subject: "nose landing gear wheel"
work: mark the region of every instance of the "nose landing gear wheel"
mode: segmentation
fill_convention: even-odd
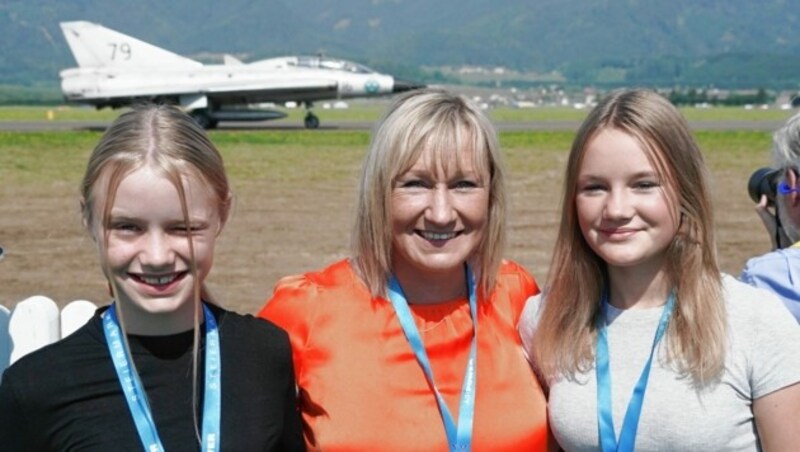
[[[317,116],[316,117],[313,113],[309,113],[305,116],[304,123],[305,127],[309,129],[317,129],[319,126],[320,122]]]
[[[190,116],[194,119],[197,124],[204,129],[212,129],[216,127],[219,122],[215,119],[211,118],[207,112],[203,110],[195,110],[190,112]]]

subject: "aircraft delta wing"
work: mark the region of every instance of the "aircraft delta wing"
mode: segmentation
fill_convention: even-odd
[[[316,56],[290,56],[245,63],[227,54],[222,65],[207,65],[91,22],[75,21],[59,23],[78,66],[60,71],[62,93],[67,101],[94,105],[98,108],[118,108],[140,100],[166,101],[181,105],[205,128],[214,128],[220,120],[253,121],[282,118],[287,115],[280,110],[251,108],[253,104],[267,103],[282,104],[290,102],[306,105],[305,127],[317,128],[320,120],[310,111],[314,101],[387,95],[424,87],[419,84],[401,81],[353,62]]]

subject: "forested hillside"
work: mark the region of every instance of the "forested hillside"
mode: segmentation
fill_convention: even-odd
[[[228,52],[247,60],[285,54],[320,53],[348,58],[382,69],[411,74],[423,67],[470,65],[497,65],[517,70],[545,73],[558,72],[568,84],[620,85],[629,84],[672,86],[764,87],[778,89],[800,88],[800,9],[796,2],[777,0],[754,2],[747,0],[606,0],[602,1],[570,0],[232,0],[221,2],[208,0],[138,1],[73,0],[68,2],[34,1],[0,1],[0,84],[55,87],[59,69],[74,65],[57,23],[66,20],[91,20],[185,55],[203,59]]]

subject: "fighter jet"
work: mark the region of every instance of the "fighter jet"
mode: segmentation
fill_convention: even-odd
[[[94,105],[97,109],[105,107],[118,108],[143,99],[175,103],[183,107],[204,128],[215,128],[220,121],[258,121],[285,117],[286,113],[273,109],[253,108],[254,104],[272,103],[277,105],[292,102],[306,107],[305,127],[313,129],[319,126],[319,118],[311,111],[314,101],[388,95],[424,87],[420,84],[398,80],[354,62],[320,56],[286,56],[245,63],[227,54],[223,64],[207,64],[182,56],[97,24],[85,21],[60,22],[62,31],[78,66],[60,71],[62,93],[67,101]]]

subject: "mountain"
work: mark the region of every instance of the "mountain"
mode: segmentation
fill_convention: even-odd
[[[73,0],[69,2],[8,0],[0,3],[0,25],[4,38],[0,43],[0,84],[56,85],[58,70],[74,65],[57,23],[66,20],[91,20],[184,55],[205,58],[227,52],[248,60],[284,54],[321,53],[356,60],[378,68],[413,73],[421,67],[469,65],[501,66],[520,71],[559,72],[569,84],[618,84],[752,86],[797,89],[800,85],[800,10],[796,2],[783,0],[591,0],[267,0],[231,0],[220,2],[207,0],[129,1]]]

